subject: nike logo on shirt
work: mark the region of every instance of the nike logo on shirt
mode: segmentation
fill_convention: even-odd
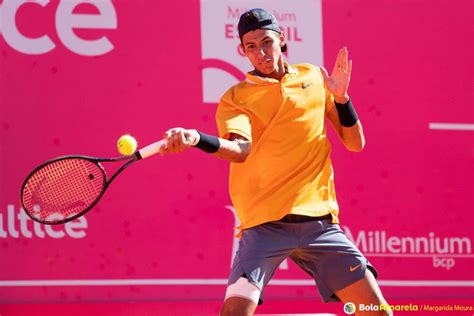
[[[358,265],[354,267],[350,266],[349,268],[350,272],[353,272],[360,267],[361,267],[361,264]]]

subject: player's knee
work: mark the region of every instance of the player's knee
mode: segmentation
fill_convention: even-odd
[[[243,298],[232,297],[225,300],[224,304],[221,311],[220,316],[252,316],[255,309],[255,304],[252,302]]]
[[[260,296],[260,290],[256,285],[252,284],[245,278],[241,277],[234,283],[228,286],[226,293],[225,300],[221,315],[252,315],[258,303]]]

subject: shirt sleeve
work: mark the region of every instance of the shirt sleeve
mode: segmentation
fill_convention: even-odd
[[[249,116],[242,110],[237,107],[233,101],[232,96],[232,89],[230,89],[221,99],[218,105],[216,116],[216,120],[219,136],[220,138],[228,139],[230,134],[233,133],[240,135],[251,141],[251,126]]]

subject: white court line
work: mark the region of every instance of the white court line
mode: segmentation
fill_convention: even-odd
[[[223,285],[227,284],[227,279],[95,279],[88,280],[6,280],[0,281],[0,287],[23,287],[56,286],[121,286],[144,285],[153,285],[157,286],[170,285]],[[474,287],[474,280],[378,280],[379,286],[408,287],[416,287],[420,286],[433,287]],[[289,280],[277,279],[270,281],[270,285],[281,286],[310,286],[314,285],[314,281],[309,279]]]
[[[385,254],[381,253],[364,253],[364,256],[369,257],[388,257],[409,258],[428,258],[437,257],[462,258],[474,258],[474,254],[395,254],[389,253]]]
[[[474,131],[474,124],[464,123],[429,123],[429,129],[436,130],[457,130]]]

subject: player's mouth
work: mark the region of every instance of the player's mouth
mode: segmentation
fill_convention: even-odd
[[[260,63],[261,67],[265,68],[269,68],[273,66],[273,62],[272,59],[267,59],[269,60],[266,60]]]
[[[269,71],[273,71],[273,60],[270,58],[259,63],[259,67],[263,73],[268,73]]]

